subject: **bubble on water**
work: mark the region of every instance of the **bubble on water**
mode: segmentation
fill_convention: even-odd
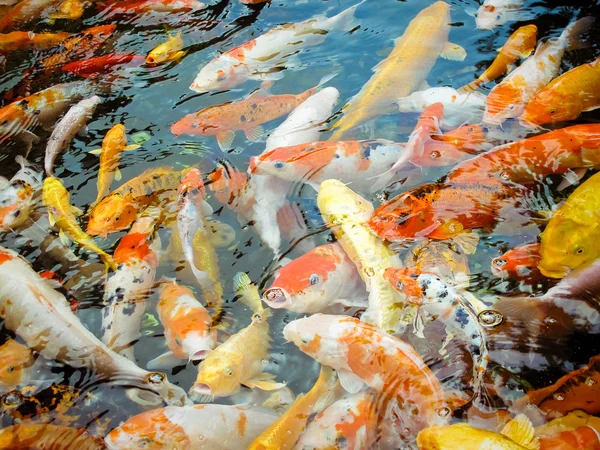
[[[481,311],[478,315],[478,319],[481,325],[485,327],[494,327],[499,325],[504,321],[504,317],[499,311],[491,310],[487,310]]]

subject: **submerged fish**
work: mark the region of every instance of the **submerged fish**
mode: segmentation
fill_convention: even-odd
[[[509,21],[517,20],[519,18],[519,14],[524,4],[524,0],[485,0],[479,8],[477,12],[475,21],[478,28],[484,30],[490,30]]]
[[[128,67],[137,67],[145,64],[145,58],[134,54],[128,54],[114,53],[110,54],[72,62],[64,65],[61,70],[68,73],[72,73],[79,76],[89,78],[97,76],[104,73],[111,72]]]
[[[233,88],[248,80],[277,80],[283,78],[283,70],[291,67],[295,55],[306,47],[317,45],[323,42],[330,31],[350,31],[358,26],[354,15],[355,9],[361,4],[359,3],[330,18],[320,16],[297,23],[286,24],[273,28],[266,33],[256,38],[217,56],[202,68],[190,87],[194,91],[201,93],[217,90],[224,90]]]
[[[181,36],[181,31],[179,31],[177,35],[173,36],[169,34],[167,42],[159,45],[149,52],[146,58],[146,63],[153,65],[161,64],[172,61],[179,61],[187,52],[183,51],[184,45]]]
[[[156,12],[163,13],[173,13],[183,11],[191,11],[205,9],[207,5],[197,0],[115,0],[110,2],[106,2],[106,9],[110,11],[111,15],[118,14],[140,14]]]
[[[23,345],[12,339],[9,339],[0,346],[0,392],[7,392],[19,386],[28,383],[32,374],[31,368],[35,359],[32,352],[28,347]]]
[[[160,295],[157,310],[159,319],[165,330],[165,337],[169,351],[150,361],[147,366],[150,369],[162,367],[170,367],[190,361],[199,361],[205,359],[210,352],[215,348],[217,335],[216,329],[212,328],[212,320],[210,314],[195,297],[190,289],[172,282],[163,282],[160,289]]]
[[[72,428],[50,424],[23,424],[6,427],[0,430],[0,449],[5,450],[43,449],[62,450],[68,450],[72,449],[83,450],[101,450],[105,447],[102,439],[89,433],[86,429]]]
[[[54,163],[57,156],[68,148],[75,135],[86,128],[86,124],[91,118],[97,106],[102,100],[97,96],[93,96],[84,100],[71,107],[67,113],[56,124],[47,144],[44,165],[46,174],[49,178],[53,175]]]
[[[66,298],[53,289],[16,253],[11,250],[0,248],[0,312],[6,328],[14,332],[25,342],[28,347],[50,360],[56,360],[76,368],[92,369],[99,378],[108,379],[117,384],[125,386],[131,399],[138,403],[155,405],[164,402],[175,405],[182,405],[189,401],[182,389],[168,382],[166,375],[160,372],[148,372],[141,369],[129,360],[111,351],[85,327],[73,313]],[[13,298],[19,298],[19,302],[12,302]]]
[[[21,168],[11,179],[5,186],[0,189],[0,230],[5,231],[16,228],[24,224],[29,218],[35,205],[42,187],[42,181],[43,175],[36,166],[29,164],[22,156],[17,156],[16,161],[20,164]]]
[[[263,301],[273,309],[284,308],[293,312],[309,314],[319,312],[338,304],[348,307],[355,306],[366,306],[367,294],[364,287],[364,283],[358,273],[355,265],[338,243],[319,246],[300,257],[288,263],[278,270],[272,283],[263,293]]]
[[[51,22],[57,19],[74,20],[78,19],[83,16],[84,9],[90,2],[79,0],[64,0],[59,7],[58,11],[51,13],[48,16]]]
[[[511,249],[502,255],[492,259],[491,266],[491,271],[495,276],[503,278],[509,278],[521,281],[529,280],[534,281],[540,278],[541,276],[538,266],[541,258],[540,253],[540,243],[534,243]]]
[[[393,254],[377,236],[373,234],[365,224],[371,217],[373,213],[373,207],[369,202],[337,180],[331,179],[324,181],[321,185],[317,200],[318,206],[324,221],[334,234],[349,257],[354,263],[369,292],[369,306],[363,315],[363,320],[372,323],[387,332],[394,332],[406,324],[405,310],[406,304],[404,298],[393,290],[385,280],[383,276],[385,270],[398,264]]]
[[[0,31],[6,31],[21,26],[30,22],[38,21],[45,16],[62,2],[60,0],[22,0],[15,5],[4,17],[0,18]]]
[[[56,33],[34,33],[30,31],[17,31],[6,34],[0,34],[0,53],[5,54],[16,50],[35,49],[45,50],[61,43],[69,36],[69,33],[64,32]]]
[[[439,56],[455,60],[463,60],[467,54],[461,47],[448,42],[450,27],[450,6],[441,0],[424,9],[412,20],[401,37],[396,40],[396,44],[390,55],[374,67],[374,74],[369,80],[344,108],[342,118],[334,125],[336,129],[330,139],[334,141],[340,140],[353,128],[383,114],[389,114],[397,111],[396,101],[400,98],[408,96],[422,85]]]
[[[104,439],[109,450],[132,450],[136,449],[159,450],[165,449],[180,450],[192,449],[200,443],[203,449],[244,449],[278,417],[266,409],[254,409],[242,406],[213,404],[201,404],[182,408],[172,407],[151,410],[134,416],[110,432]],[[199,426],[199,424],[210,424],[210,426]]]
[[[562,278],[573,270],[583,268],[593,263],[600,255],[600,248],[596,244],[600,238],[600,229],[597,225],[600,215],[600,199],[597,194],[600,187],[600,172],[591,177],[574,191],[565,202],[553,215],[541,236],[540,254],[541,258],[538,267],[543,275],[552,278]]]

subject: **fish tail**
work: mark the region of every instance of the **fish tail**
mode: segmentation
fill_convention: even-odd
[[[566,49],[569,50],[573,50],[584,47],[589,45],[581,41],[581,36],[587,32],[591,27],[595,21],[595,17],[585,17],[571,23],[565,28],[560,37],[561,40],[567,40]]]
[[[351,7],[332,17],[325,20],[320,28],[330,31],[336,30],[349,32],[361,25],[354,15],[357,7],[367,0],[362,0],[362,1]]]
[[[482,80],[478,79],[461,87],[457,90],[458,93],[465,94],[469,94],[476,91],[483,83]]]
[[[101,260],[104,264],[107,272],[116,270],[116,265],[113,260],[112,256],[104,252],[98,254]]]

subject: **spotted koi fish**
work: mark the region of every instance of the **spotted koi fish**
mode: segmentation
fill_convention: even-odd
[[[36,196],[38,199],[42,186],[42,174],[36,166],[29,164],[23,157],[19,156],[15,159],[22,167],[0,191],[0,230],[4,230],[14,229],[24,224],[29,218],[36,203]]]

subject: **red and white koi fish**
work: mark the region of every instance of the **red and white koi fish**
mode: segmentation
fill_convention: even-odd
[[[174,282],[165,282],[161,285],[159,302],[157,308],[159,319],[165,330],[165,337],[169,351],[148,362],[147,368],[151,370],[158,368],[169,368],[190,361],[201,361],[216,347],[217,334],[215,329],[211,328],[212,320],[210,314],[194,296],[191,290]]]
[[[354,264],[337,242],[317,247],[279,269],[273,282],[263,293],[263,299],[270,307],[275,309],[284,308],[297,313],[313,313],[322,311],[336,304],[341,304],[347,306],[367,306],[367,292]]]
[[[16,228],[23,224],[29,218],[34,206],[36,202],[36,198],[41,191],[43,174],[38,170],[36,166],[30,165],[23,157],[19,156],[15,159],[22,167],[0,191],[0,230],[3,231]]]
[[[92,78],[104,73],[111,72],[124,68],[133,67],[138,67],[145,64],[145,57],[133,54],[125,54],[115,53],[111,54],[72,62],[65,65],[60,69],[64,72],[70,73],[87,78]]]
[[[490,30],[509,21],[518,20],[522,8],[524,4],[524,0],[485,0],[476,13],[475,21],[478,28],[484,30]]]
[[[330,31],[350,31],[358,25],[353,13],[361,2],[330,18],[320,16],[297,23],[281,25],[254,39],[230,50],[216,57],[202,68],[190,87],[194,91],[202,93],[214,90],[224,90],[233,88],[248,80],[277,80],[283,78],[283,70],[290,67],[291,58],[306,47],[317,45],[323,42]]]
[[[272,423],[277,419],[276,415],[266,409],[252,409],[236,405],[202,404],[182,408],[170,407],[151,410],[135,416],[111,431],[104,439],[109,450],[131,450],[143,448],[147,450],[176,449],[194,449],[200,442],[201,448],[244,449]],[[198,426],[209,422],[211,426]]]
[[[135,222],[128,233],[120,241],[114,253],[113,258],[117,268],[115,272],[109,275],[105,286],[104,301],[106,305],[102,310],[102,320],[101,339],[109,348],[123,356],[135,361],[133,345],[140,336],[140,328],[142,317],[146,309],[146,297],[154,284],[156,271],[159,261],[159,254],[161,246],[160,238],[155,233],[157,219],[146,215]]]
[[[65,297],[50,287],[16,252],[0,247],[0,316],[4,321],[4,326],[19,336],[27,346],[50,360],[56,360],[76,368],[93,369],[98,377],[111,380],[115,383],[126,386],[128,396],[137,403],[156,405],[162,402],[172,405],[183,405],[189,402],[185,392],[180,388],[168,382],[166,375],[160,372],[147,372],[128,359],[119,355],[108,348],[85,327],[73,313]]]
[[[495,276],[503,278],[510,278],[521,281],[526,280],[539,280],[542,276],[538,268],[538,265],[541,259],[540,252],[540,243],[534,243],[511,249],[502,255],[492,259],[491,266],[491,271]]]

